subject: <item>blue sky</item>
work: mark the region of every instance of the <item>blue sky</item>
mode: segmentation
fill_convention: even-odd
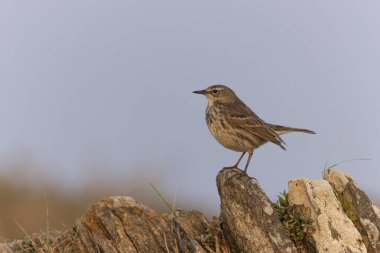
[[[116,182],[122,184],[120,177],[139,178],[142,191],[150,191],[149,182],[154,182],[169,196],[177,195],[178,204],[202,209],[206,205],[217,212],[219,203],[215,182],[216,173],[223,167],[234,163],[240,154],[222,148],[209,133],[203,117],[207,100],[190,92],[218,83],[229,85],[263,120],[271,123],[313,129],[318,135],[290,134],[284,137],[289,149],[285,152],[273,144],[267,144],[256,151],[248,173],[257,178],[272,199],[287,186],[287,179],[298,177],[321,178],[322,169],[331,149],[339,140],[344,139],[332,156],[331,163],[353,158],[367,157],[372,160],[345,164],[339,167],[354,176],[361,186],[373,196],[378,195],[380,135],[379,97],[380,89],[380,2],[334,1],[305,2],[301,1],[98,1],[69,1],[9,1],[0,3],[0,162],[6,164],[22,159],[31,159],[45,169],[45,175],[68,188],[79,185],[89,177],[97,176],[112,184]],[[128,184],[124,193],[128,196]]]

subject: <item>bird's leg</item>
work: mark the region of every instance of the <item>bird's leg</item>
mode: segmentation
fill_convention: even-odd
[[[243,172],[245,175],[251,179],[255,180],[256,182],[257,180],[257,179],[253,177],[248,176],[247,171],[248,166],[253,155],[253,151],[252,153],[249,153],[249,154],[245,168]]]
[[[236,163],[233,167],[236,168],[238,168],[238,166],[240,162],[244,156],[246,152],[243,152],[242,154]]]
[[[246,174],[247,172],[248,166],[250,162],[251,158],[253,154],[253,152],[249,153],[249,154],[246,165],[244,171]]]
[[[239,159],[238,160],[235,165],[223,168],[225,169],[229,169],[236,168],[238,169],[238,166],[240,162],[244,156],[246,152],[243,152]]]

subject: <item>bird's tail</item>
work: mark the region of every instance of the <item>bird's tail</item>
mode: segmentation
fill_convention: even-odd
[[[307,129],[297,128],[288,127],[277,125],[267,124],[270,128],[274,130],[278,135],[280,135],[292,132],[302,132],[310,134],[315,134],[315,132]]]

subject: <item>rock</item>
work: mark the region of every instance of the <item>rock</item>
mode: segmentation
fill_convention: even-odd
[[[189,212],[178,210],[175,215],[165,215],[161,217],[149,208],[138,203],[134,199],[127,197],[112,197],[100,202],[93,206],[83,221],[77,227],[77,232],[79,239],[75,241],[75,247],[81,252],[185,252],[212,252],[212,245],[205,247],[206,244],[199,239],[203,236],[207,238],[207,229],[210,225],[203,215],[198,212]]]
[[[218,222],[209,223],[205,217],[199,212],[195,211],[190,211],[176,210],[174,214],[165,214],[161,216],[156,213],[150,208],[140,204],[130,197],[110,197],[93,205],[84,217],[78,223],[75,227],[60,236],[48,244],[43,242],[43,235],[38,238],[28,238],[24,240],[16,241],[11,244],[0,244],[0,253],[17,252],[87,252],[92,253],[105,252],[110,253],[115,252],[119,253],[126,252],[178,252],[205,253],[212,252],[229,253],[229,247],[224,239]]]
[[[112,197],[98,203],[92,207],[85,218],[78,224],[77,228],[78,240],[75,241],[75,248],[92,252],[164,252],[168,250],[172,253],[180,247],[176,244],[176,240],[167,223],[162,220],[154,211],[147,207],[137,203],[134,199],[127,197]]]
[[[256,181],[254,181],[240,171],[235,169],[227,169],[220,171],[217,177],[217,184],[219,193],[221,200],[221,212],[220,216],[224,232],[233,252],[261,252],[266,253],[293,252],[297,252],[293,243],[289,238],[270,201]]]
[[[324,180],[318,180],[312,181],[305,178],[302,178],[289,181],[289,204],[303,206],[308,210],[310,210],[310,218],[312,222],[313,229],[311,231],[311,237],[314,242],[317,252],[350,252],[365,253],[367,250],[363,242],[362,237],[355,227],[351,220],[346,216],[339,202],[338,201],[332,188],[328,182]]]
[[[171,224],[172,230],[176,232],[177,238],[182,238],[181,234],[186,236],[192,243],[192,244],[196,246],[197,252],[208,252],[227,253],[231,252],[229,249],[230,247],[225,239],[218,220],[215,217],[212,222],[208,222],[202,213],[195,210],[191,211],[187,211],[178,209],[175,213],[175,217],[173,219],[172,215],[167,214],[163,215],[164,218],[168,224]]]
[[[380,252],[380,213],[379,208],[372,203],[368,197],[356,184],[350,176],[338,170],[329,170],[324,173],[324,178],[330,183],[334,190],[343,201],[345,201],[346,208],[353,220],[356,227],[361,234],[369,253]]]

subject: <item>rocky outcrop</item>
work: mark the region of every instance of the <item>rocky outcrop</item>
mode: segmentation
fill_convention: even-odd
[[[295,179],[289,181],[289,194],[276,206],[270,201],[258,183],[239,170],[227,169],[218,173],[217,185],[221,200],[221,210],[220,217],[209,221],[198,211],[176,210],[166,214],[160,215],[148,207],[141,204],[129,197],[111,197],[94,204],[76,226],[55,238],[49,240],[43,235],[32,235],[23,240],[0,244],[0,252],[106,252],[141,252],[216,252],[220,253],[231,252],[298,252],[302,253],[313,252],[379,252],[380,211],[359,188],[349,176],[340,171],[330,170],[325,173],[324,180]]]
[[[217,230],[219,225],[208,222],[202,214],[196,211],[190,211],[176,210],[174,213],[161,216],[148,207],[140,204],[130,197],[111,197],[97,203],[91,207],[86,216],[71,230],[60,237],[50,245],[40,245],[40,247],[35,247],[35,242],[28,239],[21,244],[15,244],[3,245],[3,252],[26,252],[26,250],[32,250],[29,252],[39,252],[38,249],[45,249],[49,252],[115,252],[119,253],[126,252],[193,252],[201,253],[214,252],[229,252],[225,241],[222,237],[221,232]]]
[[[351,220],[347,217],[338,201],[330,184],[324,180],[320,180],[312,181],[305,178],[293,180],[289,181],[289,201],[290,205],[304,206],[303,210],[308,210],[309,212],[312,227],[310,237],[315,245],[317,252],[352,252],[363,253],[367,252],[362,237],[355,227]]]
[[[231,169],[222,171],[217,175],[217,184],[219,193],[221,200],[221,211],[220,218],[226,235],[228,240],[233,247],[235,252],[247,252],[278,253],[282,252],[286,253],[297,252],[293,243],[288,237],[284,228],[281,223],[272,203],[265,194],[257,182],[248,177],[238,170]]]
[[[329,170],[324,173],[324,178],[330,183],[342,203],[343,207],[353,221],[355,226],[362,236],[367,249],[371,253],[380,252],[380,209],[372,203],[368,197],[356,184],[351,177],[341,171],[333,170]]]

